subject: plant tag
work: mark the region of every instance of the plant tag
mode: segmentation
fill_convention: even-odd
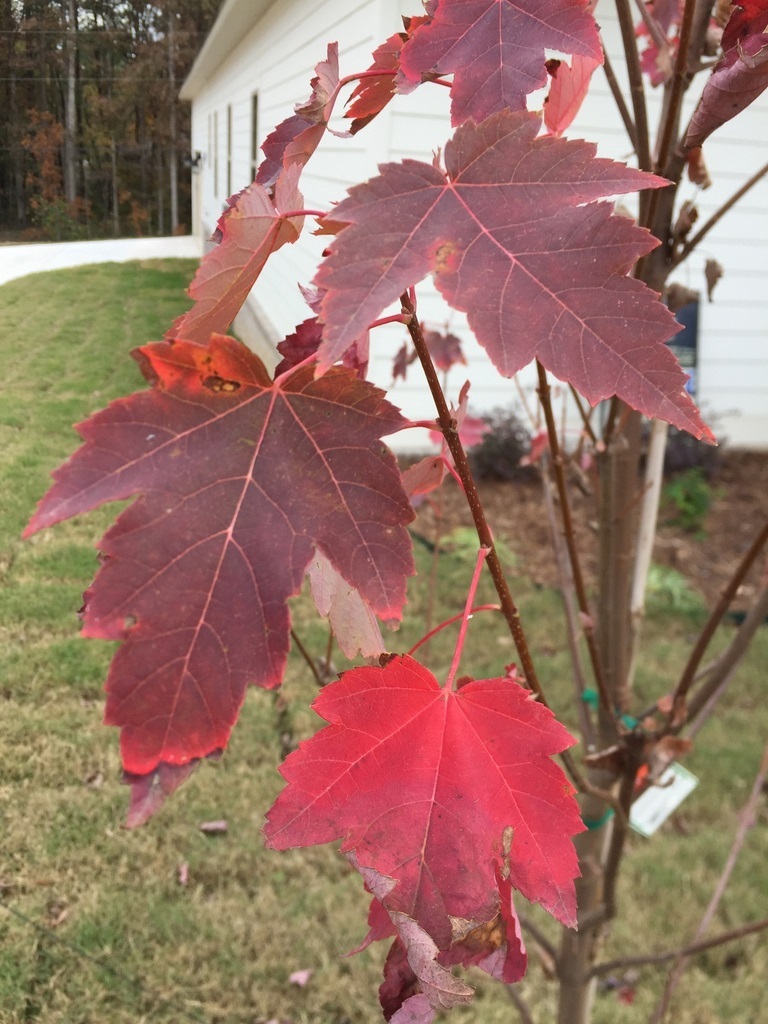
[[[633,804],[630,813],[630,826],[646,838],[652,836],[658,829],[696,787],[699,782],[698,778],[681,765],[675,762],[666,769],[657,784],[648,788]]]

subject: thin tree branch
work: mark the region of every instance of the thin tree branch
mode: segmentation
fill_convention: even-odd
[[[541,363],[537,360],[538,390],[541,405],[544,412],[556,484],[560,501],[560,511],[577,601],[584,620],[584,633],[590,656],[594,678],[604,713],[610,718],[615,712],[606,688],[595,631],[595,620],[590,607],[578,552],[563,466],[563,460],[558,439],[551,402],[551,394],[546,372]]]
[[[759,593],[732,641],[720,655],[696,673],[693,681],[698,687],[688,702],[688,718],[685,723],[681,723],[671,731],[676,734],[685,729],[689,736],[700,730],[702,726],[713,710],[717,701],[712,699],[716,696],[719,701],[726,688],[723,684],[729,679],[740,660],[747,651],[756,631],[768,615],[768,584]],[[658,711],[658,704],[655,702],[635,716],[641,721]]]
[[[685,244],[673,260],[673,267],[679,266],[696,247],[717,224],[728,211],[768,173],[768,163],[766,163],[741,186],[704,224]]]
[[[743,581],[768,539],[768,520],[766,520],[747,551],[711,613],[691,653],[674,693],[669,719],[669,723],[680,721],[684,717],[686,697],[694,680],[697,671],[711,640]]]
[[[697,729],[704,723],[698,721],[703,713],[704,708],[739,662],[747,651],[756,631],[768,615],[768,583],[761,591],[738,630],[736,635],[726,649],[709,667],[703,683],[688,702],[689,721],[697,718]],[[680,731],[680,727],[675,732]]]
[[[661,50],[669,48],[667,40],[659,24],[649,10],[645,0],[635,0],[636,7],[650,35],[657,47]]]
[[[636,151],[640,169],[648,171],[652,170],[652,163],[650,149],[649,132],[644,85],[629,0],[616,0],[616,7],[619,20],[627,65],[636,131]]]
[[[620,784],[618,802],[622,811],[621,816],[617,815],[611,835],[603,875],[603,904],[605,911],[605,919],[610,920],[615,917],[617,908],[616,891],[619,869],[629,828],[629,815],[634,796],[636,773],[643,759],[644,738],[639,735],[631,734],[625,739],[626,749],[624,771]]]
[[[294,629],[291,629],[291,637],[293,642],[310,669],[319,687],[325,686],[327,680],[324,680],[318,668],[316,661],[303,643]]]
[[[656,165],[656,172],[662,174],[667,165],[673,142],[678,130],[682,100],[690,80],[688,69],[694,12],[697,0],[686,0],[680,27],[677,55],[669,87],[668,101],[665,105],[665,114],[659,142]]]
[[[594,446],[597,447],[598,441],[591,423],[591,417],[584,408],[581,397],[572,384],[569,384],[569,389],[573,399],[577,407],[585,432]]]
[[[522,928],[528,932],[534,940],[551,959],[557,972],[558,966],[558,955],[554,946],[532,920],[524,914],[518,913],[518,918]]]
[[[455,420],[451,414],[421,329],[410,294],[406,292],[400,297],[404,312],[410,314],[408,329],[423,369],[438,415],[438,421],[462,483],[481,546],[489,549],[487,563],[520,660],[523,674],[529,687],[534,691],[545,706],[549,705],[537,676],[531,653],[522,626],[520,614],[510,591],[479,496],[466,453],[460,439]]]
[[[756,811],[768,774],[768,744],[766,744],[750,795],[739,816],[739,825],[723,870],[695,935],[694,942],[702,938],[712,922],[727,886],[748,833],[755,823]],[[684,955],[679,957],[670,972],[660,1002],[648,1024],[661,1024],[667,1012],[672,997],[686,968],[688,957]]]
[[[523,998],[512,985],[507,985],[506,988],[509,995],[510,999],[517,1010],[522,1024],[536,1024],[532,1016],[527,1004]]]
[[[591,976],[598,977],[611,974],[624,969],[652,965],[661,965],[680,957],[690,957],[717,947],[762,931],[768,928],[768,917],[719,934],[710,939],[696,942],[684,947],[642,956],[619,958],[596,965],[591,972]]]
[[[634,151],[637,152],[637,131],[626,103],[607,51],[601,40],[604,60],[603,67],[607,82],[630,142]]]
[[[566,554],[563,550],[562,537],[557,527],[552,484],[546,465],[542,474],[542,485],[553,544],[556,565],[560,582],[560,588],[566,616],[568,643],[573,676],[577,713],[584,742],[589,749],[594,748],[595,732],[589,709],[582,697],[586,689],[579,650],[579,637],[582,632],[578,621],[573,580]]]

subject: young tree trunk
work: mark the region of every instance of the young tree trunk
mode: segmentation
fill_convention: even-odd
[[[632,631],[630,604],[638,501],[641,416],[615,403],[614,418],[618,424],[626,415],[626,422],[615,432],[599,462],[599,592],[597,600],[597,629],[602,676],[613,709],[624,714],[630,706]],[[614,819],[605,800],[589,794],[582,795],[582,815],[588,831],[575,838],[581,873],[576,885],[580,930],[563,929],[559,955],[560,977],[558,1024],[590,1024],[597,980],[589,975],[596,961],[605,925],[615,913],[614,886],[626,828]],[[606,770],[590,772],[590,784],[621,797],[620,787],[633,779],[629,768],[623,774]],[[618,742],[615,719],[601,708],[598,715],[597,746],[601,751]]]

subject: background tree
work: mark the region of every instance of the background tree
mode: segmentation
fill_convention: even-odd
[[[185,5],[169,0],[158,3],[106,3],[101,0],[5,0],[2,7],[2,42],[6,75],[2,85],[5,98],[0,115],[3,144],[0,150],[0,230],[12,238],[20,231],[51,238],[147,233],[160,234],[177,232],[190,218],[188,176],[178,177],[179,162],[189,150],[189,111],[177,101],[178,86],[187,73],[216,14],[218,0]],[[62,129],[56,163],[59,192],[40,192],[40,173],[29,142],[41,117]]]

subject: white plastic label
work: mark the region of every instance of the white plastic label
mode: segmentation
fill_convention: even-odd
[[[645,837],[650,837],[678,807],[682,802],[698,785],[699,779],[675,761],[664,771],[658,783],[649,787],[632,805],[630,815],[630,826]]]

